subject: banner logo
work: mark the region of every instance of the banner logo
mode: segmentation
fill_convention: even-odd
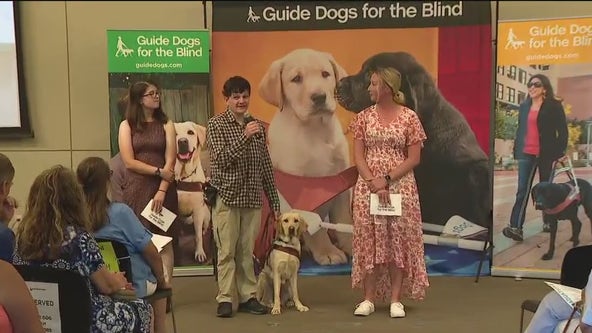
[[[158,72],[175,73],[209,73],[209,31],[146,31],[142,30],[124,31],[117,31],[109,30],[107,36],[107,42],[109,50],[109,71],[113,73],[154,73]]]
[[[580,19],[563,19],[539,21],[505,22],[499,22],[499,36],[506,36],[505,43],[501,48],[504,41],[500,41],[500,46],[498,54],[498,64],[503,66],[521,64],[531,65],[546,64],[575,64],[592,62],[592,18],[582,18]]]

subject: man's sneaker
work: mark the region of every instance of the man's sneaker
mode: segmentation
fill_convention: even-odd
[[[217,316],[220,317],[225,318],[232,317],[232,303],[230,302],[220,302],[218,305],[217,312]]]
[[[269,310],[268,309],[268,308],[258,302],[255,298],[252,298],[247,301],[239,304],[238,309],[239,312],[245,312],[258,315],[267,314]]]
[[[505,227],[502,232],[505,237],[512,239],[516,241],[523,241],[523,234],[522,229],[511,227]]]
[[[371,314],[375,311],[375,308],[373,303],[367,300],[364,300],[364,301],[358,304],[355,309],[354,314],[356,316],[367,316]]]
[[[391,303],[390,308],[390,317],[393,318],[402,318],[406,316],[406,313],[405,313],[403,304],[399,302],[394,302],[396,303]]]

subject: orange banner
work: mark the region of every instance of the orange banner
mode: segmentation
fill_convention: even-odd
[[[546,20],[514,22],[500,22],[498,26],[498,39],[497,66],[514,65],[547,64],[567,64],[588,63],[592,62],[592,18],[580,18],[576,19]]]

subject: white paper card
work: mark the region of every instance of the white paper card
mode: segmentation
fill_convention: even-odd
[[[170,242],[172,241],[172,237],[165,236],[157,234],[153,234],[152,239],[153,244],[154,244],[158,251],[160,253],[164,247],[165,246]]]
[[[566,302],[569,305],[573,308],[576,303],[581,300],[581,289],[576,288],[563,285],[546,281],[544,282],[557,292]]]
[[[390,205],[382,205],[377,194],[372,192],[370,195],[370,214],[373,215],[396,216],[401,216],[402,212],[401,201],[402,199],[401,194],[390,194]]]
[[[161,213],[154,213],[151,208],[153,200],[150,200],[147,205],[142,212],[141,215],[142,216],[155,225],[165,232],[167,231],[175,219],[176,215],[166,208],[162,207]]]
[[[58,284],[54,283],[27,281],[26,283],[30,291],[30,293],[35,302],[43,326],[46,332],[62,332],[59,305],[59,289]]]

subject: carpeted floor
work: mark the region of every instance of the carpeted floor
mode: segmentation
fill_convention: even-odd
[[[474,278],[450,277],[432,277],[430,281],[431,285],[426,300],[422,302],[405,302],[408,317],[401,319],[391,319],[388,315],[388,305],[379,305],[373,315],[365,318],[353,317],[353,308],[358,299],[359,294],[351,290],[349,276],[323,276],[319,277],[301,277],[299,282],[301,298],[304,304],[310,307],[310,312],[300,313],[290,309],[277,316],[268,315],[258,316],[240,313],[231,318],[219,318],[215,317],[216,305],[215,299],[216,285],[213,277],[179,277],[174,279],[174,299],[177,328],[178,333],[208,332],[225,333],[350,333],[422,332],[439,333],[455,332],[460,333],[482,333],[519,332],[520,304],[526,298],[539,299],[551,289],[541,280],[528,280],[516,281],[511,278],[482,277],[478,283],[474,283]],[[530,321],[531,314],[526,314],[525,325]],[[173,323],[169,315],[169,324]]]

